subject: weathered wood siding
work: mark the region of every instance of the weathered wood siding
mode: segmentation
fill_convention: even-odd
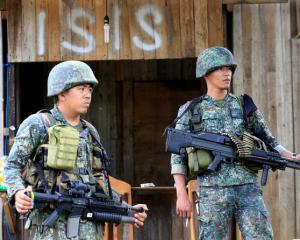
[[[299,56],[299,40],[294,40],[291,45],[291,25],[296,24],[291,17],[291,13],[295,5],[295,0],[288,3],[282,4],[248,5],[236,5],[234,8],[234,28],[233,32],[234,36],[234,54],[239,65],[235,75],[233,87],[236,94],[246,93],[251,95],[255,99],[256,103],[268,122],[272,132],[284,146],[293,151],[300,151],[299,132],[299,104],[300,100],[299,93],[299,70],[300,65]],[[271,215],[272,224],[275,236],[275,239],[292,239],[300,237],[299,225],[300,227],[299,210],[300,203],[299,170],[296,174],[295,170],[288,169],[285,171],[280,171],[270,174],[267,185],[264,189],[264,196]]]
[[[119,0],[108,1],[107,13],[110,18],[110,40],[109,44],[104,43],[103,19],[106,13],[106,0],[75,0],[71,1],[53,0],[21,0],[19,1],[7,1],[9,38],[9,62],[58,61],[68,59],[95,60],[142,59],[159,59],[174,58],[195,57],[200,51],[209,46],[223,44],[222,0],[143,0],[139,1],[133,0]]]

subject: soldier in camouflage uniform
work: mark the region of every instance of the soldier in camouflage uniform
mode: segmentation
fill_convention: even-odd
[[[234,215],[245,240],[268,240],[273,239],[273,234],[271,225],[269,219],[269,214],[265,206],[262,195],[262,190],[257,181],[257,173],[231,158],[220,164],[219,169],[215,172],[205,170],[197,177],[200,187],[199,200],[200,212],[199,219],[200,223],[199,234],[199,239],[216,240],[227,239],[228,227],[232,217]],[[185,112],[191,102],[188,102],[179,108],[178,116],[182,115],[176,124],[176,128],[190,132],[196,132],[227,133],[239,135],[247,129],[257,136],[264,136],[264,140],[284,157],[292,157],[299,160],[300,156],[292,153],[286,149],[275,140],[266,124],[264,118],[258,109],[244,120],[242,107],[239,98],[229,92],[232,76],[237,66],[230,51],[222,47],[213,47],[205,50],[198,56],[196,68],[196,77],[204,79],[207,85],[207,93],[189,110]],[[191,203],[188,198],[185,185],[185,177],[188,173],[187,158],[180,155],[171,154],[171,173],[174,177],[177,194],[177,201],[176,210],[178,215],[182,217],[191,217]],[[197,127],[199,131],[193,131]],[[194,122],[198,123],[193,126]]]
[[[84,182],[99,182],[104,193],[108,194],[108,185],[107,178],[103,177],[106,169],[102,166],[104,159],[96,141],[91,136],[91,130],[99,137],[97,131],[87,122],[81,119],[80,115],[87,112],[91,102],[92,91],[98,82],[89,66],[83,62],[77,61],[65,61],[55,66],[51,71],[48,78],[48,96],[55,96],[56,103],[51,113],[57,124],[69,125],[79,131],[79,145],[77,150],[76,165],[76,169],[69,171],[60,171],[56,179],[58,185],[56,189],[63,187],[63,179],[68,180],[80,180]],[[30,116],[21,124],[8,158],[5,164],[5,183],[7,186],[9,199],[19,213],[24,214],[32,209],[32,200],[23,193],[26,191],[31,191],[32,187],[26,182],[21,174],[23,168],[29,164],[32,160],[37,148],[43,143],[45,135],[47,134],[46,129],[41,113],[37,113]],[[67,218],[64,214],[56,221],[54,228],[43,228],[41,223],[47,218],[52,210],[43,209],[43,210],[34,209],[30,213],[24,228],[29,229],[30,239],[47,239],[60,240],[67,239],[66,234],[66,226]],[[98,224],[88,221],[80,220],[79,233],[79,239],[100,240],[103,238],[103,224]],[[147,216],[145,212],[135,214],[136,221],[134,226],[138,227],[142,227]],[[147,210],[147,206],[143,204],[135,205],[141,207]],[[45,169],[44,171],[46,177],[51,175]],[[115,192],[113,197],[117,198]]]

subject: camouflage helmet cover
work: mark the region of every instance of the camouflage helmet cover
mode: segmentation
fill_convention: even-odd
[[[196,68],[196,78],[201,78],[205,76],[206,74],[211,72],[221,67],[226,66],[230,67],[232,71],[233,74],[237,66],[237,64],[234,60],[234,58],[231,52],[227,49],[223,47],[212,47],[206,49],[202,52],[199,55],[197,59]]]
[[[98,83],[98,82],[94,75],[94,74],[90,67],[86,63],[79,61],[71,60],[69,61],[65,61],[58,64],[53,67],[49,74],[48,79],[48,91],[47,95],[48,97],[57,95],[77,85],[84,84],[91,84],[94,88]]]

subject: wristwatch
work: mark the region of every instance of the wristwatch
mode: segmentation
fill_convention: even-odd
[[[291,159],[294,160],[296,160],[297,153],[292,153]]]

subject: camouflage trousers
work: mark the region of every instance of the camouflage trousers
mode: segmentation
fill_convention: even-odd
[[[244,184],[246,185],[241,185],[226,187],[209,187],[201,186],[200,189],[199,201],[200,213],[198,217],[199,221],[199,240],[227,240],[228,229],[233,216],[235,217],[243,236],[244,240],[273,240],[273,233],[269,218],[269,214],[266,208],[263,200],[261,187],[256,184]]]
[[[45,218],[49,216],[49,213],[46,214],[42,213],[37,212],[39,211],[34,210],[30,215],[26,222],[25,227],[28,231],[29,236],[28,239],[33,240],[66,240],[71,239],[66,237],[67,227],[67,217],[63,215],[59,217],[59,219],[55,222],[54,226],[50,228],[42,226],[41,222],[42,223]],[[103,240],[103,228],[101,224],[96,224],[92,222],[88,221],[84,221],[80,220],[79,227],[79,231],[78,240]],[[73,238],[74,240],[77,238]]]

